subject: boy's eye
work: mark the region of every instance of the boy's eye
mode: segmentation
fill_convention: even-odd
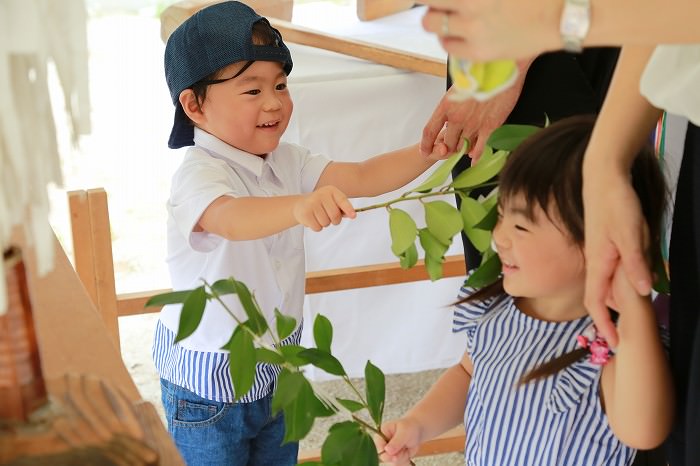
[[[245,94],[254,95],[258,95],[261,91],[258,89],[254,89],[252,90],[246,91]]]
[[[276,85],[276,90],[286,90],[287,88],[287,83],[281,83]]]
[[[529,230],[521,225],[517,224],[515,226],[516,230],[528,232],[526,231],[530,231]]]

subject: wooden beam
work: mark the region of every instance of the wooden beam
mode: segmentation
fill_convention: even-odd
[[[356,40],[349,39],[336,36],[300,26],[279,18],[268,16],[271,25],[279,30],[285,42],[309,46],[326,50],[410,71],[419,72],[440,77],[446,77],[446,60]],[[219,2],[216,0],[188,0],[171,5],[161,14],[161,36],[165,42],[172,31],[184,21],[197,11],[205,6]],[[245,2],[256,8],[254,2],[250,0]],[[260,4],[272,2],[259,0]]]
[[[407,271],[403,269],[396,263],[389,263],[328,270],[308,273],[306,277],[306,294],[313,294],[412,282],[429,279],[423,260]],[[152,296],[173,291],[169,289],[154,290],[121,294],[117,296],[117,315],[125,316],[159,312],[160,308],[156,307],[144,308],[145,304]],[[466,270],[464,257],[460,255],[446,257],[443,267],[443,278],[452,277],[466,276]]]
[[[361,41],[344,38],[302,27],[286,21],[270,18],[270,23],[279,30],[283,38],[287,42],[300,44],[327,50],[367,60],[401,69],[442,77],[446,77],[446,64],[445,60]]]

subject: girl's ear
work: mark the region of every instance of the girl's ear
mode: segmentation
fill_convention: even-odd
[[[196,97],[192,89],[184,89],[179,96],[179,101],[186,115],[197,125],[201,125],[205,119],[201,106]]]

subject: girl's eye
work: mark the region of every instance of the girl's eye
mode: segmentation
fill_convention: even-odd
[[[286,90],[287,88],[287,84],[285,83],[281,83],[276,85],[276,90],[280,91],[282,90]]]
[[[254,95],[258,95],[261,91],[258,89],[254,89],[252,90],[246,91],[245,94]]]

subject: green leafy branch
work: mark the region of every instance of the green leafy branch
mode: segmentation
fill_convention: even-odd
[[[413,267],[418,262],[418,251],[416,239],[424,251],[424,262],[430,279],[434,281],[442,278],[445,255],[452,242],[454,236],[463,231],[469,240],[482,255],[482,260],[477,270],[467,279],[467,286],[482,287],[495,281],[501,270],[500,260],[490,247],[492,230],[497,220],[497,177],[511,151],[525,139],[537,131],[540,127],[525,125],[503,125],[490,135],[482,155],[478,162],[462,172],[448,183],[451,172],[467,151],[467,143],[440,166],[420,185],[396,199],[358,209],[358,213],[383,207],[389,211],[389,227],[392,241],[391,250],[399,259],[401,267],[405,269]],[[396,204],[405,201],[418,201],[424,206],[426,227],[419,229],[411,216],[404,210],[397,208]],[[460,198],[459,209],[444,200],[431,200],[430,197],[456,195]],[[472,191],[493,188],[488,195],[476,199],[470,196]]]
[[[363,393],[353,384],[339,360],[331,352],[333,329],[329,320],[324,315],[317,315],[313,324],[314,348],[306,348],[299,345],[281,345],[282,341],[289,337],[297,326],[297,320],[275,309],[275,330],[271,329],[256,300],[245,284],[231,277],[190,290],[177,291],[154,296],[145,306],[161,306],[169,304],[181,304],[182,308],[175,343],[189,337],[198,327],[203,316],[207,301],[216,300],[236,322],[229,341],[221,348],[235,355],[230,358],[230,372],[237,401],[253,387],[257,363],[266,363],[281,367],[272,401],[273,413],[284,412],[285,428],[284,442],[301,440],[309,433],[316,418],[330,416],[337,413],[345,413],[349,420],[334,424],[330,429],[321,449],[321,462],[306,464],[332,466],[359,465],[374,466],[379,464],[377,452],[371,435],[385,436],[380,430],[385,402],[385,377],[382,371],[368,360],[365,367],[365,389]],[[335,398],[326,394],[306,378],[301,368],[307,365],[312,365],[341,378],[351,387],[356,399]],[[242,321],[227,305],[222,296],[236,294],[247,317]],[[267,335],[274,343],[269,345],[263,337]],[[368,420],[360,416],[365,410]]]

